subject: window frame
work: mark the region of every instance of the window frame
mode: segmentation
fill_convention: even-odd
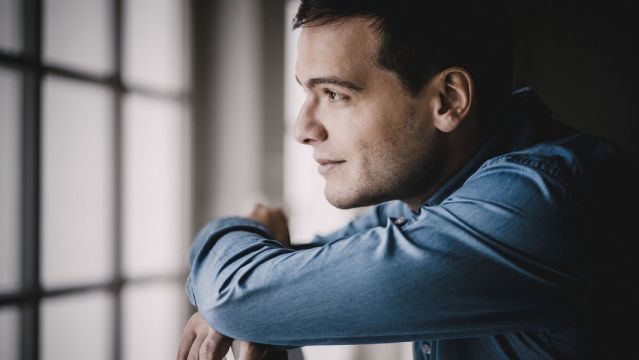
[[[112,0],[112,12],[109,16],[112,26],[112,72],[105,76],[98,76],[71,67],[47,64],[43,58],[44,0],[22,0],[21,4],[22,29],[21,50],[17,52],[0,50],[0,67],[17,72],[22,82],[22,96],[20,105],[21,135],[20,214],[20,288],[0,293],[0,309],[17,307],[20,313],[18,327],[20,343],[18,347],[19,359],[38,360],[41,354],[41,304],[46,299],[100,290],[108,292],[113,300],[113,312],[112,347],[114,360],[121,359],[123,355],[122,336],[122,291],[125,286],[157,282],[166,283],[183,283],[186,276],[186,269],[178,273],[153,275],[128,279],[123,272],[122,216],[123,202],[123,156],[122,152],[123,100],[126,95],[134,93],[178,104],[186,109],[190,109],[191,97],[188,87],[181,91],[169,92],[142,86],[124,84],[123,69],[125,0]],[[41,254],[41,184],[42,100],[43,80],[50,75],[102,86],[113,93],[114,160],[112,165],[114,182],[114,204],[113,271],[108,281],[87,283],[79,286],[67,286],[48,289],[43,287],[40,274]],[[184,10],[188,11],[187,4],[183,2]],[[183,121],[191,121],[186,114]],[[186,30],[189,23],[182,23]]]

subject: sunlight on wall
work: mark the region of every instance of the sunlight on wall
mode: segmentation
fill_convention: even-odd
[[[20,158],[21,136],[20,105],[21,78],[17,72],[0,69],[0,170],[0,227],[0,292],[11,291],[18,289],[20,285],[20,264],[19,260],[20,248],[20,229],[21,193]]]

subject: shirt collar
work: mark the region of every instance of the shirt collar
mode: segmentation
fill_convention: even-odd
[[[487,160],[505,151],[523,148],[531,143],[536,136],[535,132],[531,128],[530,124],[538,118],[550,118],[550,110],[530,87],[524,87],[513,92],[511,99],[511,114],[508,125],[502,129],[496,130],[471,158],[441,187],[421,206],[435,206],[444,201],[450,194],[456,190]]]

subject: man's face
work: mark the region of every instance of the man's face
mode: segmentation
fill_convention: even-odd
[[[320,26],[304,26],[301,31],[297,52],[296,76],[306,92],[306,100],[300,110],[295,126],[296,141],[312,146],[319,171],[326,180],[325,195],[330,203],[339,208],[346,208],[369,205],[392,199],[413,199],[425,193],[440,165],[441,134],[436,131],[431,114],[434,106],[409,95],[394,72],[381,68],[377,63],[378,36],[368,20],[355,18],[342,22]]]

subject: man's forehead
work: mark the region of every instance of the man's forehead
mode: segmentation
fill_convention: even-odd
[[[348,78],[357,78],[362,77],[362,73],[366,73],[369,68],[376,65],[377,45],[377,35],[370,24],[370,20],[359,18],[355,18],[325,25],[315,26],[311,24],[303,27],[298,41],[297,62],[298,77],[319,77],[334,76]]]

